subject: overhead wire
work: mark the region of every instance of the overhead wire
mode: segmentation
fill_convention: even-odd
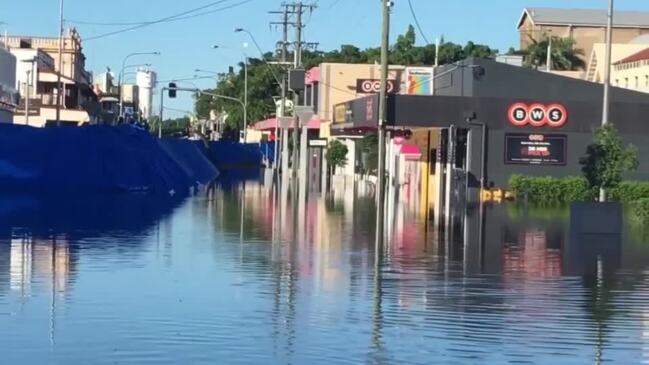
[[[420,34],[423,38],[427,45],[431,45],[427,38],[421,26],[413,6],[412,1],[413,0],[408,0],[408,3],[410,11],[416,26]]]
[[[137,24],[124,29],[117,30],[91,37],[86,38],[85,41],[100,39],[119,34],[135,30],[156,24],[176,21],[189,19],[230,9],[255,0],[245,0],[216,9],[196,14],[191,14],[205,9],[231,1],[232,0],[218,0],[203,6],[180,13],[155,20]]]

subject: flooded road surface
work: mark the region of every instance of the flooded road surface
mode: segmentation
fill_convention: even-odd
[[[629,225],[621,242],[570,242],[565,211],[522,210],[512,206],[491,206],[482,214],[471,213],[454,221],[454,227],[440,234],[427,223],[425,213],[408,203],[394,204],[387,226],[390,239],[377,266],[374,244],[374,203],[347,188],[328,199],[312,198],[300,205],[278,198],[264,186],[249,182],[244,186],[218,187],[203,195],[184,200],[159,201],[144,197],[101,197],[90,199],[14,198],[0,200],[0,343],[3,364],[201,364],[505,364],[649,364],[649,237],[640,226]],[[298,212],[298,225],[293,223],[293,212]]]

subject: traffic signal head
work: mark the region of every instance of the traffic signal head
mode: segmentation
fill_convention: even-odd
[[[168,92],[169,98],[176,98],[177,94],[176,87],[177,89],[177,87],[176,83],[171,82],[168,86]]]

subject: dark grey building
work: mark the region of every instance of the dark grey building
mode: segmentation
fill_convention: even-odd
[[[581,175],[580,161],[592,139],[592,132],[601,125],[603,85],[481,59],[468,59],[463,62],[437,69],[434,96],[390,95],[388,103],[388,125],[390,129],[412,129],[429,128],[441,131],[440,144],[434,147],[438,159],[464,171],[469,187],[479,187],[484,157],[484,185],[506,188],[511,174],[564,177]],[[649,95],[612,87],[610,121],[617,127],[626,142],[634,144],[639,150],[640,168],[627,178],[649,180]],[[347,120],[332,126],[332,134],[348,134],[355,130],[360,132],[376,126],[378,121],[378,96],[370,96],[347,103]],[[481,144],[483,127],[486,132],[485,145]]]

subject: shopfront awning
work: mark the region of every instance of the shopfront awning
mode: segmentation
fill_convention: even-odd
[[[280,128],[281,123],[279,123],[278,118],[270,118],[256,123],[255,123],[253,129],[260,131],[269,131],[277,129],[275,128]],[[306,128],[311,130],[320,128],[320,120],[317,116],[313,116],[305,126]],[[288,128],[293,128],[295,124],[291,121],[288,126]]]

